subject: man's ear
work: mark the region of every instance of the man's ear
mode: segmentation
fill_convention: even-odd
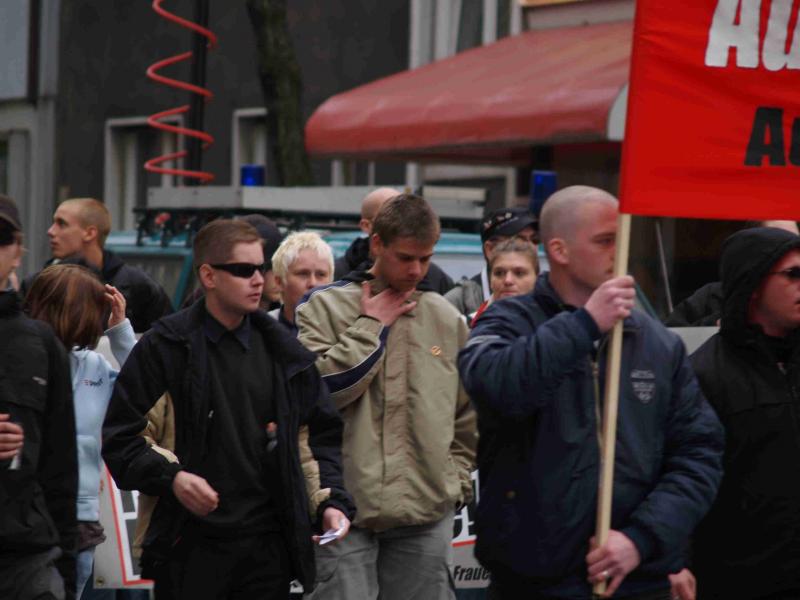
[[[82,239],[84,243],[90,243],[98,239],[98,231],[97,227],[93,225],[89,225],[82,231],[84,231]]]
[[[490,254],[496,244],[493,240],[486,240],[482,245],[482,247],[485,259],[488,261],[490,257]]]
[[[359,227],[363,233],[370,235],[371,233],[372,221],[369,219],[361,218],[359,222]]]
[[[21,243],[16,243],[16,248],[12,257],[12,261],[11,262],[13,269],[18,269],[21,265],[21,258],[23,254],[23,247]]]
[[[205,290],[212,289],[216,287],[215,275],[215,271],[210,265],[206,264],[202,264],[198,270],[198,277],[202,286]]]
[[[384,252],[385,246],[380,236],[376,234],[372,234],[370,237],[370,255],[375,258],[379,257]]]
[[[565,265],[569,263],[569,252],[568,247],[564,239],[560,238],[553,238],[546,243],[546,252],[549,260],[560,265]]]

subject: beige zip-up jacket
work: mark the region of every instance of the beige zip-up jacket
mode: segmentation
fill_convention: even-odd
[[[377,320],[361,315],[362,283],[341,281],[313,292],[295,311],[300,341],[319,356],[316,363],[344,420],[343,458],[345,485],[356,500],[357,514],[354,525],[375,531],[434,522],[452,513],[455,507],[472,499],[471,473],[473,469],[477,442],[476,415],[461,385],[457,368],[457,354],[468,338],[468,328],[456,309],[437,293],[416,291],[411,299],[418,304],[387,329]],[[374,294],[386,288],[386,284],[376,279],[370,282]]]

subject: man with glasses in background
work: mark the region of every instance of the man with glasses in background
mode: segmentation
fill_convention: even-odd
[[[203,226],[194,241],[194,265],[205,295],[192,306],[157,322],[137,345],[119,375],[104,426],[104,458],[120,489],[136,489],[158,498],[142,546],[142,576],[155,579],[156,598],[207,598],[258,597],[267,600],[289,598],[289,583],[294,577],[310,588],[315,580],[311,522],[315,520],[322,529],[346,531],[355,509],[343,486],[340,455],[342,424],[314,364],[316,356],[303,348],[283,326],[259,309],[266,268],[260,234],[243,221],[217,220]],[[168,458],[144,439],[147,413],[166,391],[174,405],[175,453]],[[319,474],[319,487],[327,492],[315,515],[311,515],[298,453],[298,428],[308,425],[308,443]]]
[[[706,599],[726,598],[786,600],[800,598],[800,373],[800,236],[771,226],[738,231],[724,242],[721,259],[722,302],[721,329],[690,357],[703,392],[719,416],[726,433],[726,446],[723,460],[724,474],[718,497],[696,533],[693,545],[693,570],[697,577],[699,597]]]

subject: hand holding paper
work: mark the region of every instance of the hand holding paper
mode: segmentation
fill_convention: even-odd
[[[350,520],[339,510],[329,506],[323,513],[323,534],[319,536],[312,536],[312,540],[317,544],[322,545],[344,538],[348,533],[350,526]]]

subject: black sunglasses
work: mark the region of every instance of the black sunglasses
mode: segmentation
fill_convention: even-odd
[[[784,270],[771,272],[771,274],[778,275],[782,275],[786,277],[791,280],[800,280],[800,266],[794,266]]]
[[[256,264],[248,263],[228,263],[224,264],[210,264],[211,268],[222,270],[227,272],[233,276],[248,279],[252,277],[256,271],[260,272],[262,275],[266,273],[268,269],[267,263]]]

